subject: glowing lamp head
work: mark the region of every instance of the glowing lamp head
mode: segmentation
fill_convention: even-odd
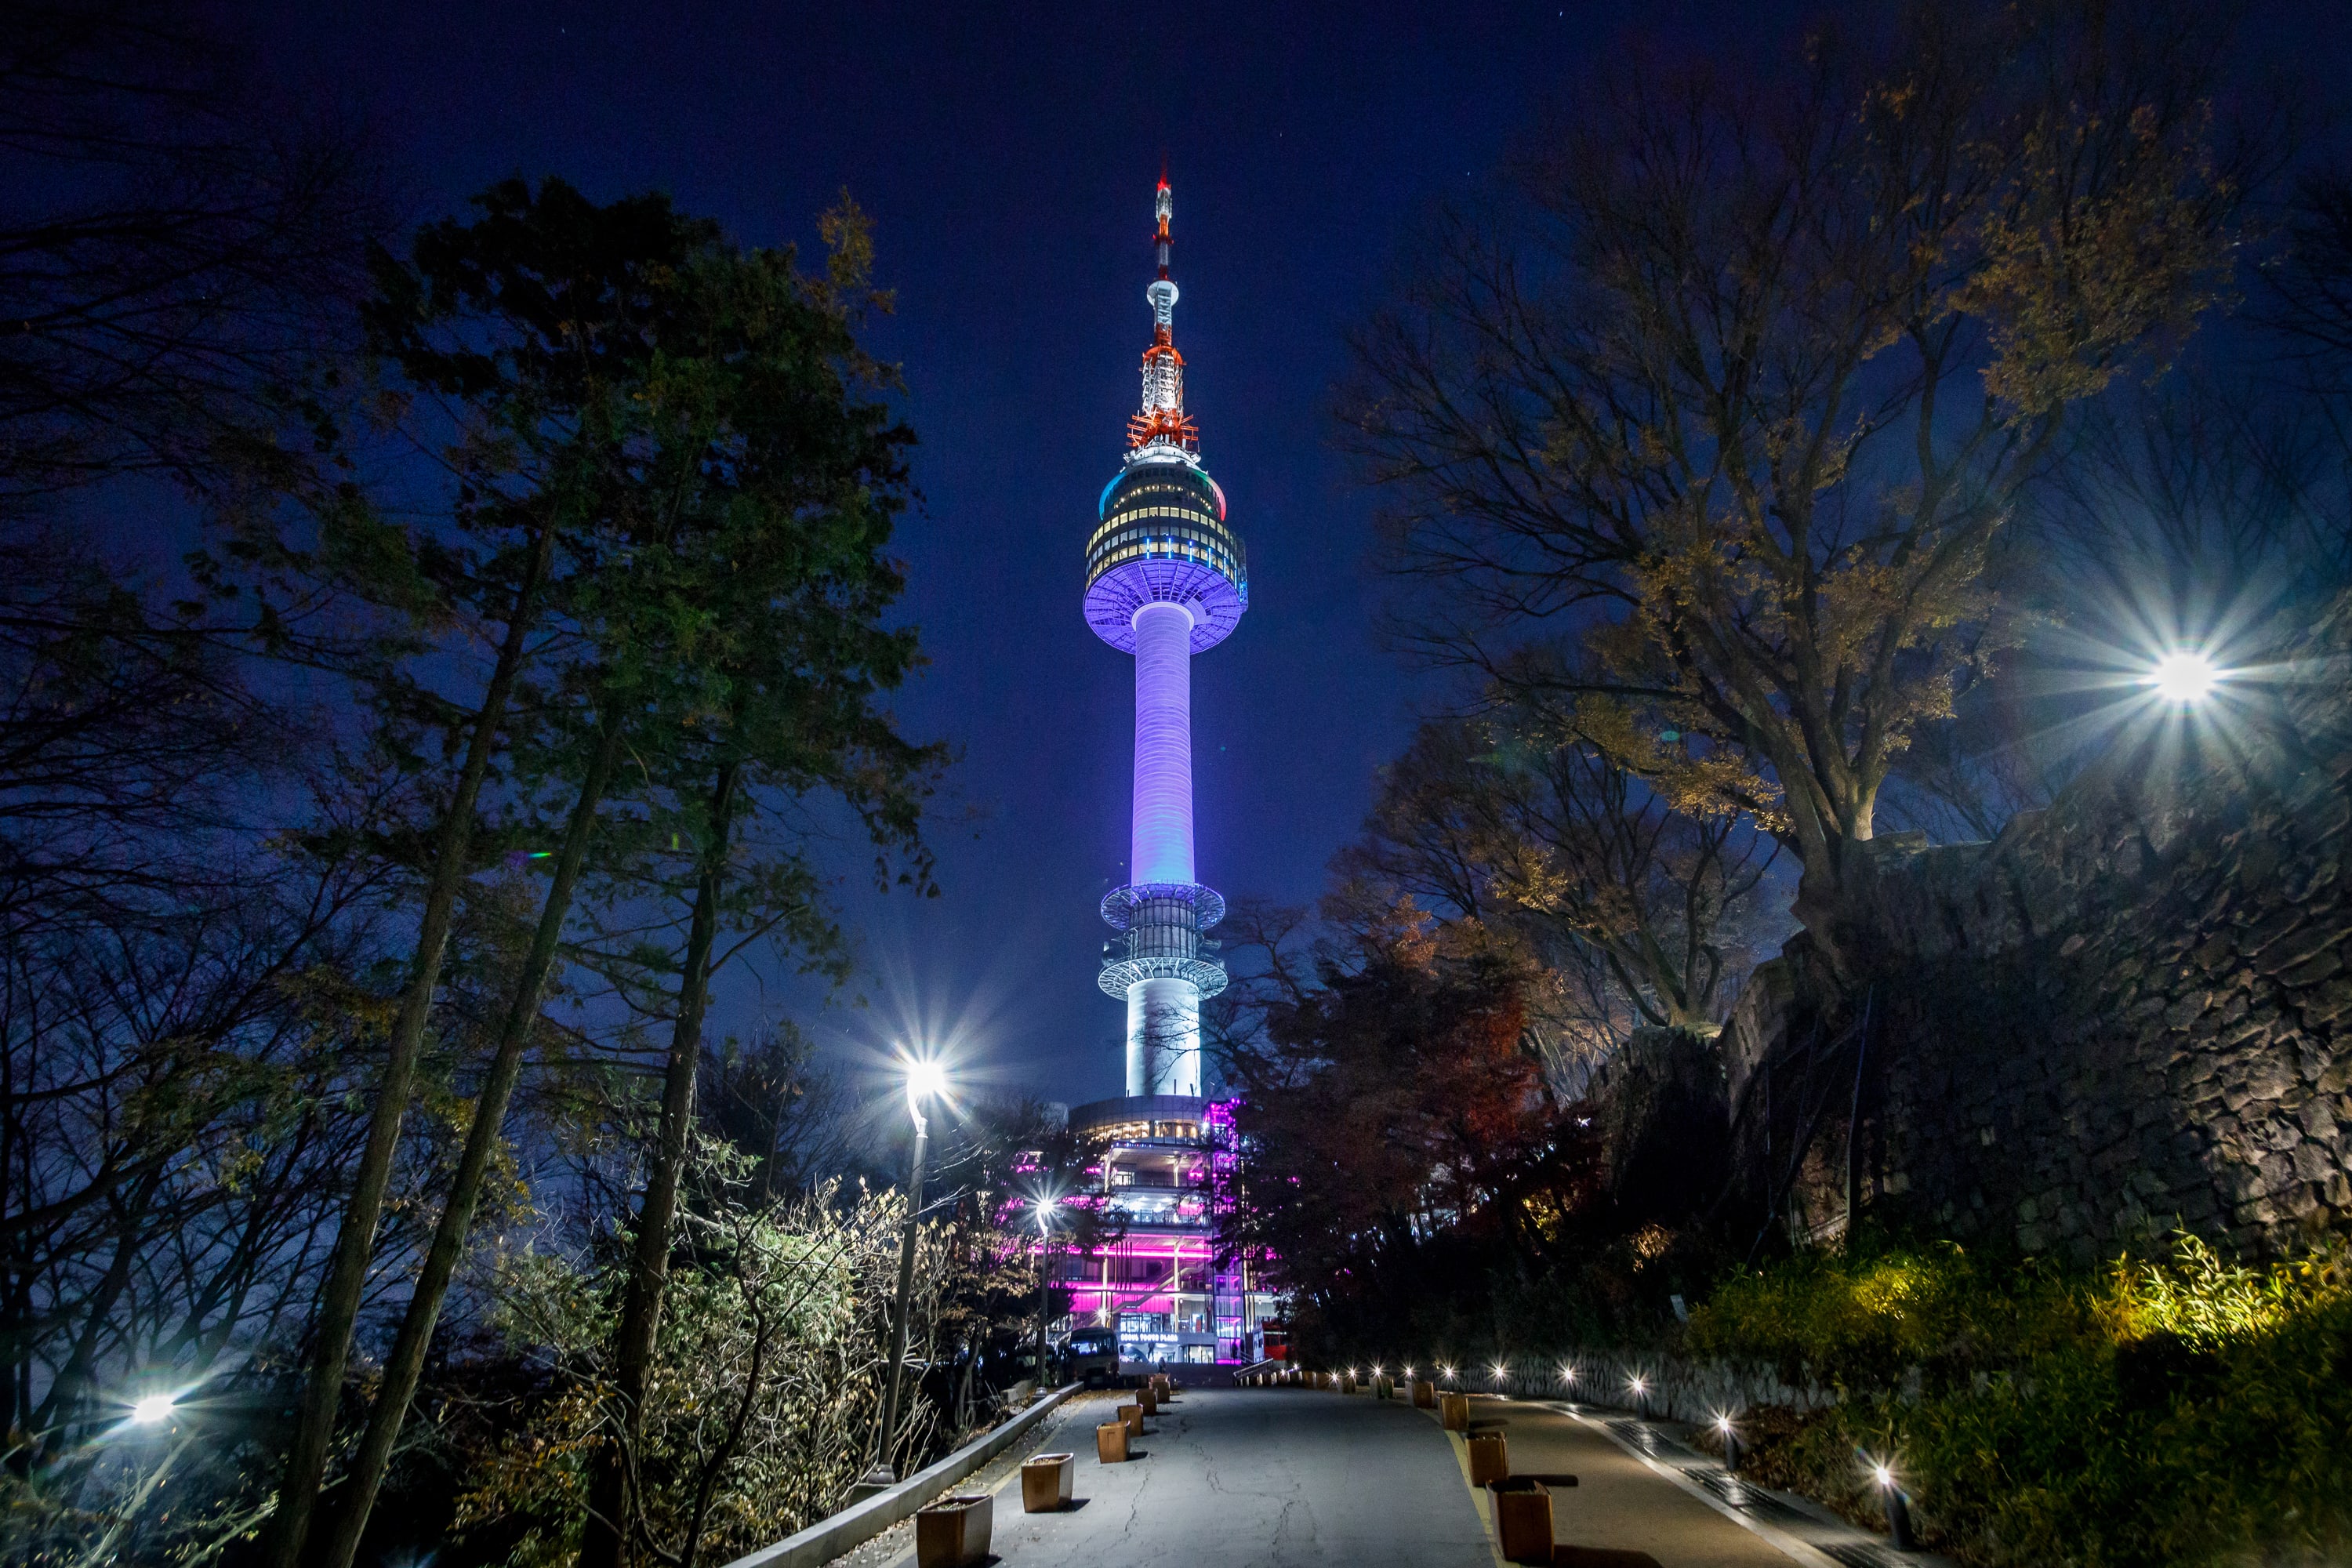
[[[1890,1467],[1883,1463],[1873,1465],[1873,1472],[1876,1484],[1883,1489],[1892,1489],[1895,1484],[1895,1478]]]
[[[1450,1379],[1454,1378],[1455,1371],[1451,1365],[1441,1367],[1442,1373],[1445,1378]]]
[[[1382,1376],[1382,1370],[1380,1364],[1375,1364],[1371,1369],[1371,1375],[1376,1378]]]
[[[2221,678],[2221,673],[2208,657],[2194,650],[2176,650],[2157,660],[2146,681],[2161,700],[2184,706],[2197,703],[2209,697]]]
[[[919,1106],[924,1101],[944,1096],[948,1087],[946,1071],[937,1061],[926,1058],[915,1058],[906,1064],[906,1088],[910,1105]]]
[[[1497,1363],[1492,1367],[1492,1373],[1495,1382],[1503,1382],[1507,1374],[1507,1369],[1503,1363]]]
[[[1733,1430],[1733,1425],[1729,1416],[1726,1415],[1717,1416],[1715,1424],[1718,1431],[1727,1436],[1730,1435]]]
[[[130,1420],[138,1425],[154,1425],[169,1419],[175,1407],[175,1399],[169,1394],[155,1394],[143,1396],[135,1402],[131,1408]]]
[[[1629,1380],[1628,1386],[1630,1390],[1637,1395],[1646,1392],[1646,1381],[1643,1378],[1638,1376]]]
[[[1574,1366],[1563,1364],[1559,1371],[1561,1382],[1566,1384],[1573,1384],[1576,1380],[1576,1372]]]

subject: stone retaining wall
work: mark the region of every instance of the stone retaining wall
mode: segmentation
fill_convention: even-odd
[[[2020,816],[1992,843],[1928,847],[1918,838],[1879,840],[1854,870],[1855,982],[1832,982],[1801,934],[1752,980],[1719,1040],[1735,1185],[1746,1206],[1801,1238],[1836,1233],[1850,1202],[1950,1236],[2090,1260],[2182,1226],[2245,1253],[2275,1253],[2320,1228],[2352,1229],[2352,600],[2292,647],[2280,676],[2187,717],[2144,722],[2045,811]]]

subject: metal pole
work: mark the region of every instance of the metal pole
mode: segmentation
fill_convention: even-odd
[[[877,1464],[896,1478],[895,1446],[908,1335],[910,1300],[919,1215],[922,1205],[928,1128],[927,1121],[910,1095],[909,1104],[915,1130],[908,1208],[904,1226],[898,1270],[890,1373],[883,1421],[878,1438]]]
[[[1040,1225],[1038,1317],[1037,1325],[1037,1389],[1041,1395],[1048,1389],[1050,1255],[1047,1246],[1048,1235],[1045,1220],[1041,1215]]]

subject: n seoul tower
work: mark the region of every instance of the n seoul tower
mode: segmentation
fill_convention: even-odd
[[[1129,883],[1102,900],[1101,916],[1120,937],[1106,944],[1099,987],[1127,1004],[1126,1090],[1128,1096],[1202,1094],[1199,1004],[1227,984],[1222,963],[1202,954],[1202,934],[1224,915],[1224,900],[1196,879],[1191,745],[1190,660],[1230,636],[1249,603],[1243,543],[1226,524],[1226,498],[1198,459],[1196,426],[1183,409],[1183,360],[1172,342],[1172,311],[1180,294],[1170,276],[1172,198],[1164,175],[1155,192],[1157,277],[1145,292],[1155,320],[1152,342],[1143,354],[1141,407],[1131,419],[1121,471],[1100,493],[1097,527],[1086,544],[1085,616],[1098,637],[1135,658],[1136,702]]]

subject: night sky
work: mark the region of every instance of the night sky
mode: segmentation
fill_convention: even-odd
[[[933,831],[943,897],[927,905],[846,889],[873,1005],[825,1011],[800,988],[738,970],[714,998],[721,1029],[789,1015],[844,1045],[924,1034],[954,1043],[999,1084],[1071,1102],[1119,1093],[1122,1006],[1095,990],[1100,894],[1126,879],[1132,665],[1090,636],[1079,615],[1080,551],[1098,490],[1115,472],[1149,331],[1150,192],[1165,155],[1175,197],[1177,331],[1205,464],[1223,486],[1250,555],[1253,605],[1238,633],[1193,666],[1200,878],[1227,893],[1308,901],[1368,805],[1376,770],[1447,690],[1378,647],[1370,623],[1381,588],[1363,572],[1372,504],[1331,447],[1328,408],[1346,326],[1375,299],[1416,214],[1486,182],[1513,134],[1629,39],[1723,44],[1717,15],[1734,16],[1754,59],[1777,57],[1752,5],[1329,7],[593,5],[286,5],[262,29],[288,79],[353,96],[373,113],[424,217],[448,211],[499,176],[560,174],[600,200],[656,187],[748,243],[814,242],[814,217],[845,185],[876,219],[879,273],[898,301],[874,344],[904,366],[923,505],[899,535],[911,582],[904,605],[933,662],[899,705],[907,731],[963,749]]]

